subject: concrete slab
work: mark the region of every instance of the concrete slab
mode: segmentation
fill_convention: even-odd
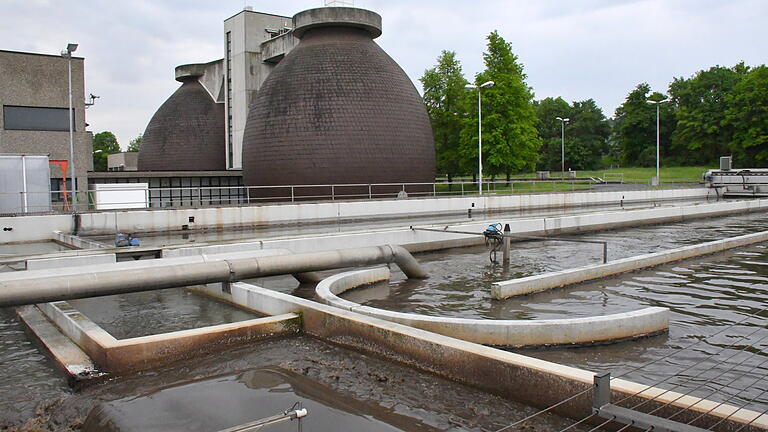
[[[37,307],[30,305],[16,309],[17,315],[21,321],[35,336],[42,345],[58,368],[62,370],[66,375],[70,384],[74,384],[98,378],[105,375],[80,348],[56,328]]]

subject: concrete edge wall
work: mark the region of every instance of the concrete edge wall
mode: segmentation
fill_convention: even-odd
[[[302,313],[305,333],[337,344],[384,357],[495,394],[542,408],[548,407],[592,386],[594,373],[509,352],[367,316],[244,283],[230,284],[231,294],[219,291],[218,295],[240,305],[267,314]],[[670,416],[681,408],[690,408],[688,412],[678,415],[677,419],[686,423],[702,413],[715,421],[724,420],[715,430],[734,430],[752,421],[743,431],[758,431],[768,428],[768,416],[757,412],[671,392],[625,380],[612,380],[612,396],[615,401],[631,395],[627,402],[632,405],[643,402],[651,409],[660,408],[657,415]],[[587,393],[553,410],[559,414],[579,419],[592,414],[591,394]]]
[[[57,230],[53,232],[53,240],[66,246],[76,249],[99,249],[108,248],[109,246],[102,243],[83,238],[76,235],[68,234]]]
[[[521,195],[497,195],[427,198],[395,200],[342,201],[227,207],[156,210],[135,210],[94,212],[81,214],[81,232],[92,234],[111,234],[118,231],[135,233],[180,230],[185,226],[193,230],[205,228],[217,228],[302,222],[316,222],[345,219],[418,215],[462,214],[471,208],[483,212],[520,209],[598,205],[610,203],[671,200],[705,198],[710,190],[706,188],[602,192],[556,193]],[[68,214],[0,217],[0,228],[10,228],[10,231],[0,231],[0,243],[47,240],[51,239],[51,231],[71,232],[73,228],[73,216]],[[194,217],[195,223],[189,222],[189,217]]]
[[[56,326],[47,319],[45,315],[33,304],[15,309],[20,321],[39,341],[42,346],[52,359],[54,364],[67,376],[70,385],[100,377],[104,374],[99,370],[88,355],[68,337],[62,334]]]
[[[78,268],[87,265],[94,265],[113,264],[117,262],[116,258],[116,254],[112,253],[105,254],[52,258],[32,259],[26,260],[26,270],[30,271],[39,270],[44,270],[58,268],[69,268],[74,267]]]
[[[460,339],[486,345],[522,347],[527,346],[537,346],[587,344],[623,340],[656,334],[668,330],[669,322],[669,312],[668,308],[652,307],[634,311],[607,315],[568,319],[526,320],[505,320],[453,318],[396,312],[364,306],[338,297],[337,295],[359,286],[389,279],[389,269],[385,267],[346,272],[329,277],[320,282],[316,288],[316,295],[328,304],[354,312]]]
[[[719,252],[756,243],[768,241],[768,231],[745,235],[653,253],[620,259],[604,264],[588,266],[493,283],[490,296],[495,299],[503,299],[516,296],[540,292],[590,280],[598,279],[622,273],[651,267],[667,263]]]
[[[86,353],[99,367],[108,372],[119,374],[139,371],[193,356],[280,335],[295,334],[301,330],[301,317],[292,313],[281,314],[243,321],[142,337],[118,340],[66,302],[37,304],[40,310],[68,337]]]

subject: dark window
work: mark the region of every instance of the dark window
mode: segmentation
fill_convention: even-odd
[[[69,131],[69,116],[67,108],[49,108],[35,107],[3,106],[4,122],[4,126],[6,130],[28,130],[51,131]]]

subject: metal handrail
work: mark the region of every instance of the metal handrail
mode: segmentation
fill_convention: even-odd
[[[477,194],[477,183],[470,181],[415,183],[374,183],[318,184],[240,186],[189,186],[137,187],[135,183],[118,184],[108,190],[90,189],[86,191],[76,191],[79,195],[89,197],[80,201],[89,205],[81,205],[80,210],[92,209],[95,204],[93,197],[100,193],[140,191],[144,193],[144,200],[110,203],[111,209],[130,208],[180,208],[246,204],[266,202],[290,202],[319,200],[376,199],[398,197],[401,191],[412,197],[468,196]],[[514,179],[508,180],[484,181],[484,192],[533,193],[540,192],[542,184],[560,185],[561,191],[576,191],[576,185],[593,185],[594,181],[570,179],[564,181],[557,179],[545,181],[530,179]],[[27,203],[25,212],[23,206],[11,211],[5,210],[5,214],[20,214],[54,212],[64,211],[63,207],[70,201],[73,192],[68,190],[58,190],[42,192],[0,192],[0,197],[21,194],[23,200],[33,195],[48,194],[50,206],[37,206]],[[524,192],[520,190],[520,185],[527,185]]]

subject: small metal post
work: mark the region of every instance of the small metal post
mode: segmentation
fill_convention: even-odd
[[[291,198],[291,202],[294,202],[295,200],[295,195],[294,186],[290,186]]]
[[[504,233],[503,242],[503,258],[502,263],[504,266],[508,266],[510,262],[510,256],[511,240],[510,236],[511,230],[509,224],[505,224],[503,232]]]
[[[331,195],[332,201],[335,200],[335,186],[333,185],[331,185]]]
[[[593,413],[595,413],[603,406],[610,404],[610,372],[605,372],[594,375],[593,402]]]
[[[462,181],[461,184],[461,195],[464,196],[464,181]]]
[[[433,185],[433,196],[436,197],[436,183],[431,184]]]
[[[608,244],[609,243],[605,242],[603,244],[603,262],[604,264],[608,262]]]
[[[368,184],[368,198],[371,199],[372,199],[372,185],[370,184]]]

